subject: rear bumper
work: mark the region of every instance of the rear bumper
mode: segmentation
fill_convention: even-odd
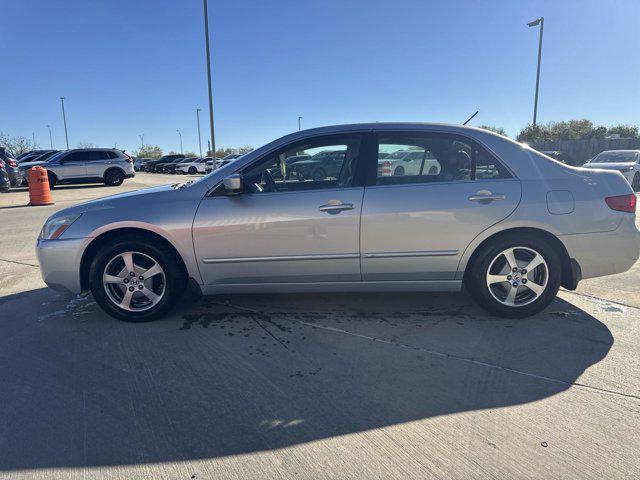
[[[640,256],[640,233],[635,225],[635,218],[631,215],[626,215],[617,230],[608,232],[566,235],[558,236],[568,251],[570,258],[575,259],[581,270],[582,279],[622,273],[630,269],[636,262]]]
[[[36,253],[40,268],[42,277],[45,283],[51,288],[56,290],[74,293],[80,293],[81,289],[80,278],[80,263],[85,242],[89,239],[78,239],[38,240],[36,248]]]

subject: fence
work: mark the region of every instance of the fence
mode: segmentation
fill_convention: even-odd
[[[539,151],[561,151],[565,152],[573,159],[579,163],[583,163],[603,151],[608,150],[640,150],[640,139],[629,138],[609,139],[599,139],[595,138],[593,139],[546,141],[541,141],[531,142],[530,146]]]

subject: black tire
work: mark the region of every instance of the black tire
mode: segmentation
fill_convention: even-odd
[[[116,169],[112,169],[107,171],[104,176],[104,182],[106,186],[120,186],[123,182],[125,178],[124,173],[120,170]]]
[[[197,172],[197,168],[193,166],[191,166],[190,168],[189,166],[188,173],[191,175],[195,175]]]
[[[56,175],[51,172],[47,172],[48,180],[49,184],[49,188],[52,189],[57,185],[58,181]]]
[[[632,188],[634,192],[639,192],[640,190],[640,173],[637,173],[637,171],[633,178],[632,184]]]
[[[404,167],[400,166],[394,170],[394,176],[403,176],[405,175],[405,171]]]
[[[89,276],[91,293],[98,304],[107,314],[117,319],[128,322],[146,322],[155,320],[166,314],[176,303],[183,293],[187,283],[187,279],[179,260],[171,249],[161,243],[155,242],[146,242],[127,235],[121,239],[110,242],[101,247],[91,264]],[[139,252],[152,257],[161,267],[165,273],[166,282],[164,286],[164,293],[158,304],[147,310],[136,312],[123,309],[118,306],[110,299],[102,282],[102,277],[106,267],[111,260],[119,254],[128,251]]]
[[[499,237],[484,246],[469,266],[465,278],[465,285],[474,300],[483,308],[493,315],[506,318],[525,318],[540,312],[550,304],[556,296],[561,282],[561,261],[560,256],[553,244],[543,237],[524,238],[523,236],[510,234]],[[521,306],[508,306],[497,300],[489,290],[486,278],[489,269],[494,259],[507,249],[517,247],[534,250],[544,257],[547,267],[547,281],[545,290],[532,302]]]

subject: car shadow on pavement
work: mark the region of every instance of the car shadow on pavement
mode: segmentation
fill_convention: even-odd
[[[407,294],[377,295],[257,295],[213,297],[197,301],[162,320],[144,324],[124,324],[104,315],[90,297],[67,299],[46,288],[0,297],[0,357],[2,447],[0,470],[135,464],[210,458],[275,449],[455,413],[514,406],[547,398],[568,389],[587,368],[605,358],[614,341],[610,332],[599,320],[559,298],[543,313],[529,319],[507,320],[486,316],[463,295]]]

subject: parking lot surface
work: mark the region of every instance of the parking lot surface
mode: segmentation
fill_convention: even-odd
[[[90,297],[69,297],[45,288],[37,266],[33,244],[45,219],[56,210],[105,195],[186,179],[179,176],[139,174],[119,187],[61,186],[53,191],[55,206],[27,207],[27,192],[19,189],[0,196],[0,215],[3,241],[0,264],[0,478],[292,479],[559,478],[636,478],[640,476],[640,304],[640,265],[625,274],[582,282],[576,292],[563,291],[545,312],[522,321],[489,317],[462,294],[337,294],[241,295],[185,300],[170,316],[154,323],[126,324],[106,316]]]

